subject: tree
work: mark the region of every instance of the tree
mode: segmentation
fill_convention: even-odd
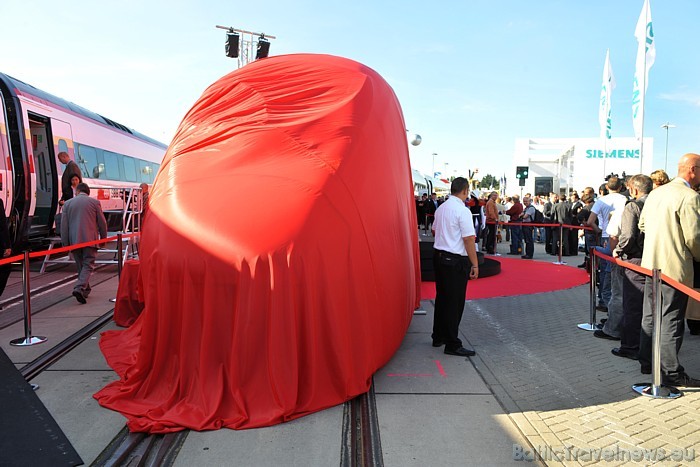
[[[480,183],[480,188],[483,190],[488,190],[492,185],[494,190],[499,190],[500,186],[499,180],[490,174],[486,174],[482,179]]]

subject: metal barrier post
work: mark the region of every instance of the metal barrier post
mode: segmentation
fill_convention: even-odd
[[[117,235],[117,242],[118,270],[118,277],[122,277],[121,276],[123,261],[123,241],[122,237],[123,233],[119,232]]]
[[[596,322],[596,297],[597,299],[596,291],[597,269],[597,262],[595,254],[595,248],[591,247],[589,259],[590,257],[590,297],[589,301],[590,313],[590,322],[579,324],[577,327],[582,330],[590,331],[594,331],[598,329]]]
[[[558,257],[558,261],[552,263],[558,265],[563,265],[567,263],[562,261],[563,251],[563,225],[560,221],[559,226],[559,246]]]
[[[32,336],[31,325],[30,285],[29,256],[29,251],[24,251],[23,268],[23,288],[24,310],[24,322],[25,336],[22,338],[13,339],[9,344],[13,346],[29,346],[45,342],[48,338],[41,336]]]
[[[121,276],[123,259],[123,241],[122,237],[123,233],[119,232],[117,235],[117,253],[118,265],[117,263],[118,271],[118,278],[122,277]],[[109,299],[109,301],[116,304],[117,298],[113,298]]]
[[[651,304],[653,315],[652,356],[652,383],[639,383],[632,386],[633,390],[641,395],[653,398],[670,399],[674,399],[682,396],[682,392],[674,387],[662,384],[660,355],[661,333],[660,327],[662,316],[661,270],[657,269],[652,270]]]
[[[499,223],[499,219],[497,219],[494,225],[495,231],[494,236],[493,234],[494,242],[494,256],[501,256],[501,255],[498,251],[498,241]]]

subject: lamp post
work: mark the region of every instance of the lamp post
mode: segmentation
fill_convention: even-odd
[[[435,177],[435,156],[439,155],[436,153],[432,153],[432,170],[431,177]]]
[[[676,126],[668,122],[660,126],[666,130],[666,141],[665,154],[665,158],[664,171],[667,171],[667,163],[668,149],[669,129],[671,128],[675,128]]]

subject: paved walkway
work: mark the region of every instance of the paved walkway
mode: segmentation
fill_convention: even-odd
[[[700,465],[700,389],[683,390],[684,396],[676,400],[656,400],[639,396],[631,390],[631,384],[651,381],[650,375],[640,375],[638,362],[611,355],[610,351],[618,342],[595,338],[591,332],[579,330],[576,325],[588,321],[588,285],[556,292],[472,301],[467,303],[461,329],[462,334],[478,353],[471,361],[531,445],[520,457],[531,457],[536,450],[546,465],[587,465],[595,463],[606,465],[625,465],[637,460],[646,465],[665,456],[663,465]],[[680,357],[690,376],[700,376],[700,337],[686,334]],[[581,257],[569,259],[574,266],[582,261]]]

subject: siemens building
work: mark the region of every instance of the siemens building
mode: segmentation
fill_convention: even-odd
[[[567,194],[574,190],[580,193],[584,187],[590,186],[596,189],[605,182],[606,177],[611,174],[631,176],[640,173],[649,174],[656,169],[652,167],[653,147],[653,138],[643,138],[643,146],[640,140],[630,137],[605,140],[600,138],[546,139],[538,139],[524,138],[516,140],[514,160],[512,171],[507,176],[507,194],[531,193],[535,195],[546,195],[551,192],[563,194]],[[527,167],[527,178],[519,181],[516,176],[516,167]]]

